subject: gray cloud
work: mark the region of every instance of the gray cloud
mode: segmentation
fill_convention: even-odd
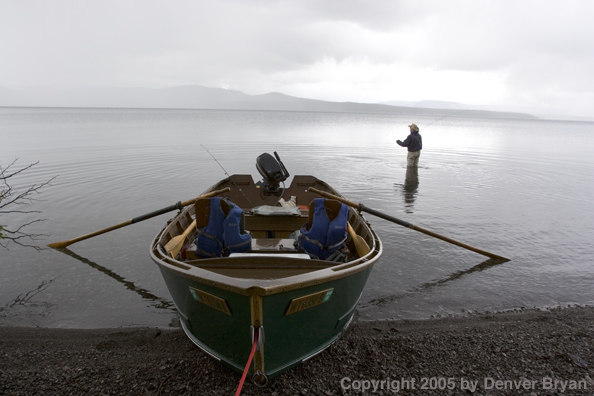
[[[164,2],[151,0],[86,2],[57,0],[56,1],[0,2],[0,85],[10,87],[43,86],[117,86],[164,87],[185,84],[199,84],[218,87],[227,86],[254,94],[274,91],[332,100],[364,101],[436,99],[482,103],[492,97],[493,102],[549,107],[591,115],[594,107],[594,80],[590,76],[594,66],[594,29],[589,19],[594,13],[594,3],[586,0],[553,1],[481,2],[457,1],[289,1],[265,0],[245,2],[237,0]],[[469,85],[459,90],[452,89],[452,79],[457,79],[459,85]],[[415,98],[410,87],[417,87],[416,93],[433,96]],[[491,97],[484,90],[493,90]]]

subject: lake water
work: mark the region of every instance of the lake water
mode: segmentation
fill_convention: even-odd
[[[204,148],[208,149],[229,174],[248,173],[261,180],[254,163],[260,153],[277,151],[291,174],[313,174],[341,191],[348,199],[454,239],[513,260],[502,264],[486,261],[486,257],[367,214],[385,246],[384,255],[374,267],[358,308],[361,319],[424,318],[526,308],[594,304],[594,123],[477,118],[465,118],[460,114],[425,116],[291,112],[180,110],[0,108],[0,164],[5,167],[18,157],[15,169],[40,160],[39,164],[13,179],[14,187],[23,187],[58,176],[31,207],[41,214],[0,215],[0,224],[11,225],[39,218],[48,220],[31,226],[29,232],[49,234],[40,244],[70,239],[194,197],[226,175]],[[167,214],[71,245],[71,255],[50,249],[39,252],[10,245],[8,250],[0,248],[0,325],[82,328],[130,326],[168,326],[177,316],[157,266],[149,259],[148,244],[172,214]],[[411,121],[419,125],[424,143],[418,173],[406,171],[406,151],[394,142],[407,136]]]

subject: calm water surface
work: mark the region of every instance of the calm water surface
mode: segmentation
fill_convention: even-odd
[[[313,174],[331,184],[351,200],[479,248],[513,259],[498,265],[477,254],[417,232],[367,215],[385,245],[384,255],[375,266],[358,308],[361,319],[423,318],[512,309],[594,304],[594,123],[464,118],[462,114],[416,117],[389,115],[241,111],[0,108],[0,164],[4,167],[18,157],[17,167],[40,161],[38,165],[12,182],[18,188],[59,176],[39,197],[33,208],[43,213],[17,216],[0,215],[0,224],[13,224],[41,217],[48,220],[31,228],[32,232],[50,234],[41,244],[70,239],[196,196],[226,175],[201,145],[207,147],[229,174],[248,173],[260,180],[254,161],[260,153],[277,151],[291,174]],[[157,267],[148,256],[149,242],[172,215],[168,214],[69,246],[71,255],[49,249],[40,253],[11,245],[9,250],[0,249],[0,325],[86,328],[128,326],[167,326],[177,315]],[[410,122],[418,123],[425,143],[418,172],[406,171],[406,151],[394,142],[407,136]]]

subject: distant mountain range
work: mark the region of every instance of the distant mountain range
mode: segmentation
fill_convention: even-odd
[[[441,101],[430,100],[412,101],[395,101],[380,102],[380,104],[384,104],[388,105],[421,108],[443,109],[458,110],[489,110],[486,108],[477,108],[477,106],[472,106],[455,102]]]
[[[83,107],[106,108],[158,108],[248,110],[301,111],[404,114],[417,115],[427,114],[436,115],[449,115],[454,110],[460,110],[460,116],[469,117],[536,119],[537,117],[524,113],[495,111],[482,109],[452,102],[428,101],[413,102],[395,101],[379,103],[334,102],[294,97],[277,92],[258,95],[249,95],[239,91],[193,85],[159,89],[137,88],[70,89],[36,88],[17,90],[0,87],[0,106],[7,107]]]

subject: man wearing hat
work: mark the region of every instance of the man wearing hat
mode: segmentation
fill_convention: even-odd
[[[407,165],[408,167],[417,166],[418,164],[421,151],[422,147],[422,138],[419,133],[419,129],[417,125],[413,123],[414,124],[409,125],[410,130],[410,134],[404,141],[396,140],[397,144],[403,147],[408,147]]]

